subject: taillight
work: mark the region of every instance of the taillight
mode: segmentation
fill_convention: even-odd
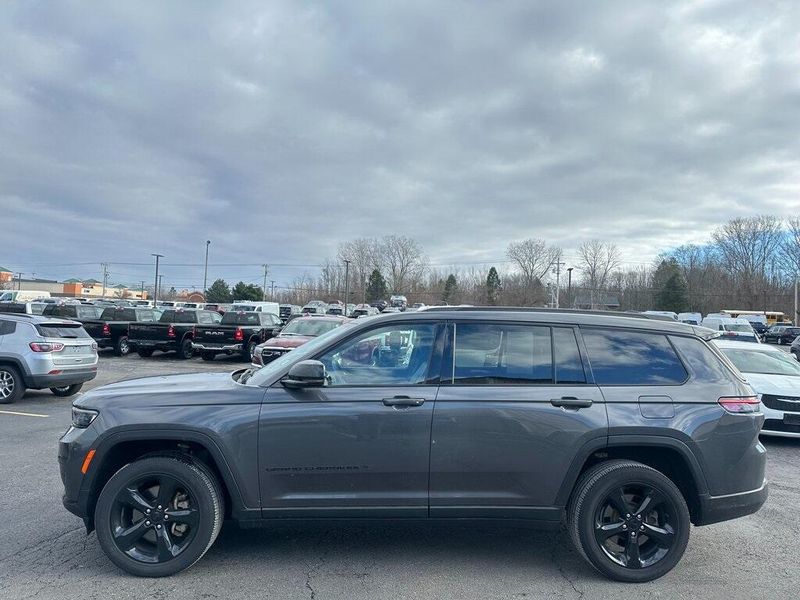
[[[110,327],[108,323],[104,323],[102,330],[102,335],[105,336],[110,336],[111,332]]]
[[[45,342],[31,342],[29,345],[32,351],[41,353],[58,352],[64,350],[64,344],[56,342],[49,343]]]
[[[173,325],[169,325],[168,331],[167,332],[167,336],[172,338],[176,337],[176,335],[175,330]]]
[[[735,397],[721,397],[718,401],[721,406],[729,413],[739,414],[756,413],[759,409],[760,401],[758,396],[739,396]]]
[[[243,328],[237,327],[234,337],[235,341],[243,341],[244,337],[244,333],[242,329]]]

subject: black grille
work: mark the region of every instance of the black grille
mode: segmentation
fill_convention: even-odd
[[[289,351],[289,349],[264,349],[261,354],[262,358],[262,362],[265,364],[270,361],[274,360]]]
[[[779,419],[766,419],[762,428],[763,430],[790,433],[800,434],[800,424],[788,424]]]
[[[771,395],[764,394],[761,398],[762,403],[768,408],[776,410],[800,413],[800,398],[796,397]]]

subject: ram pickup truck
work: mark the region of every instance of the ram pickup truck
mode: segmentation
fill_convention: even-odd
[[[147,308],[108,307],[102,310],[99,319],[87,321],[83,323],[86,330],[95,340],[100,348],[113,348],[115,356],[125,356],[130,353],[131,347],[129,340],[129,326],[133,323],[155,323],[159,318],[162,311]]]
[[[217,312],[202,310],[184,310],[179,308],[165,310],[158,321],[150,323],[131,323],[129,327],[129,336],[128,343],[142,357],[150,357],[156,349],[163,352],[175,351],[180,359],[187,359],[193,357],[193,348],[194,330],[196,325],[210,325],[219,324],[222,318]]]
[[[104,309],[93,305],[84,305],[77,303],[66,303],[62,304],[48,303],[43,308],[42,315],[44,316],[61,318],[79,322],[85,324],[88,322],[95,321],[99,318]]]
[[[280,332],[281,320],[276,314],[251,311],[243,312],[227,312],[222,318],[221,322],[216,325],[198,325],[195,329],[193,343],[193,350],[199,353],[204,360],[214,360],[217,354],[224,353],[230,355],[235,353],[241,355],[243,360],[249,361],[256,346],[266,340],[275,336]]]

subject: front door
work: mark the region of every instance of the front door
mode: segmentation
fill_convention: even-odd
[[[260,478],[263,517],[336,517],[359,516],[426,517],[428,508],[428,480],[431,423],[440,367],[441,328],[436,323],[415,323],[377,326],[343,341],[315,358],[325,363],[327,379],[325,387],[296,390],[284,388],[279,382],[269,389],[262,407],[259,437]]]

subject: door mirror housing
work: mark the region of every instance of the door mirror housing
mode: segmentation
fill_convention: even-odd
[[[277,337],[280,333],[282,329],[281,327],[276,327],[272,329],[271,332],[272,337]]]
[[[297,363],[291,367],[286,377],[280,381],[285,388],[296,389],[318,387],[324,386],[326,379],[326,369],[322,362],[315,360],[305,360]]]

